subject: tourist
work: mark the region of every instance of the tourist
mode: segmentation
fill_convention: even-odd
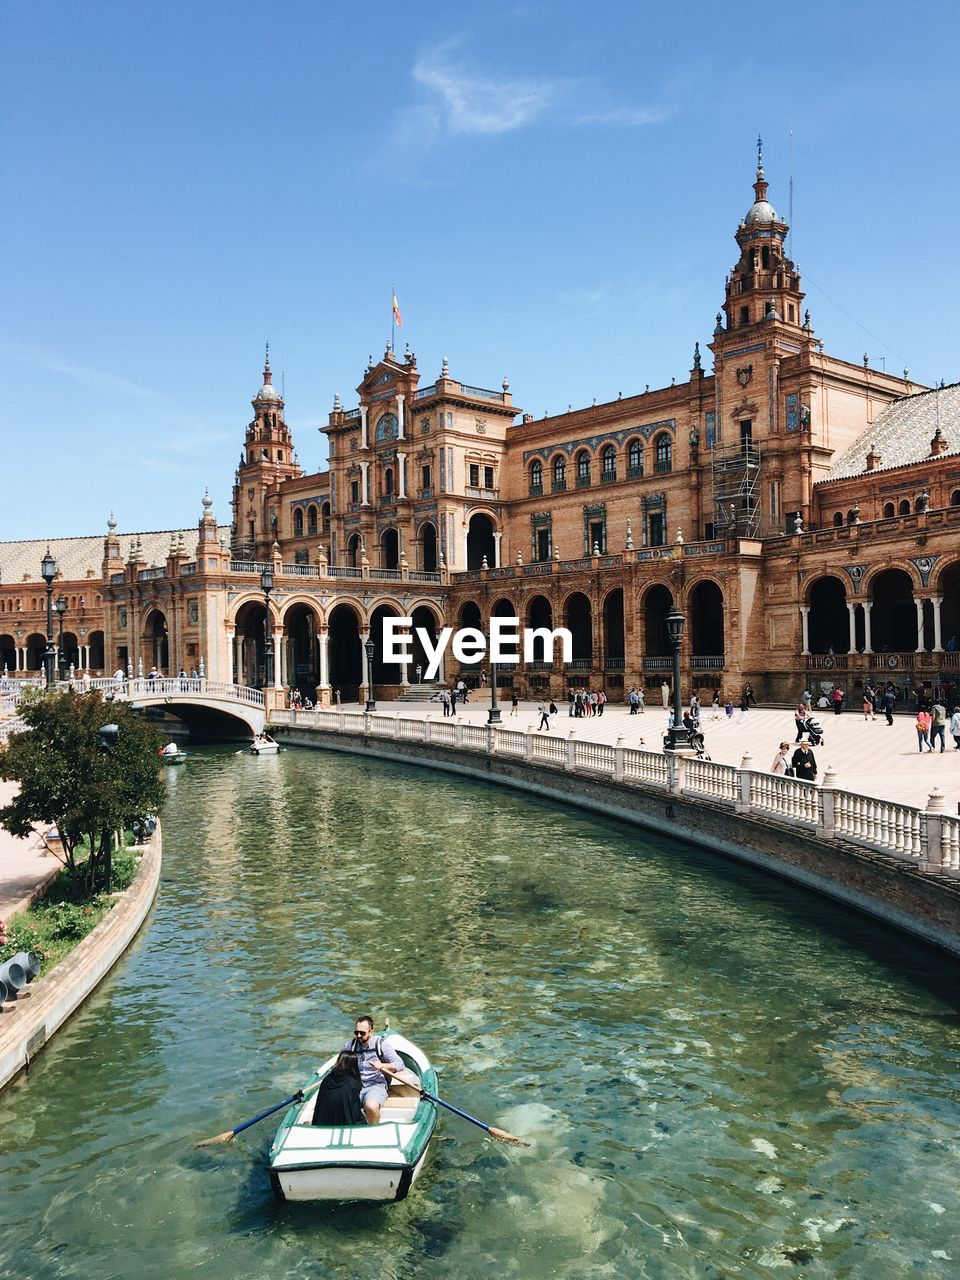
[[[954,652],[957,648],[957,638],[954,633],[948,640],[945,647],[947,652]]]
[[[666,681],[664,680],[661,685],[660,691],[664,710],[669,708],[670,688]]]
[[[875,701],[876,695],[875,690],[868,684],[864,685],[863,696],[863,714],[865,722],[869,719],[876,720],[875,709]]]
[[[918,741],[918,751],[921,755],[925,744],[931,752],[933,749],[930,739],[931,715],[927,710],[921,708],[917,713],[915,724]]]
[[[334,692],[336,706],[341,707],[341,690],[337,687]]]
[[[555,721],[558,714],[558,708],[554,701],[551,698],[549,705],[549,714],[551,718]]]
[[[747,693],[745,688],[740,704],[740,715],[737,724],[749,721],[749,703]]]
[[[179,755],[179,746],[174,742],[170,740],[162,749],[160,753],[161,757],[167,757]]]
[[[539,704],[537,709],[540,716],[540,722],[538,726],[538,731],[543,729],[550,730],[549,714],[545,705],[541,703]]]
[[[812,695],[809,690],[805,690],[801,697],[801,702],[807,710],[808,715],[812,705]]]
[[[801,742],[805,731],[806,721],[810,713],[809,706],[801,702],[795,709],[794,716],[796,728],[796,744]]]
[[[725,705],[725,716],[728,721],[732,721],[734,713],[734,707],[731,699],[728,699]]]
[[[180,684],[180,691],[184,693],[187,689],[187,680],[186,671],[182,665],[179,670],[178,676]]]
[[[344,1050],[357,1054],[361,1082],[360,1101],[367,1124],[379,1123],[381,1108],[387,1097],[387,1077],[403,1069],[403,1063],[396,1051],[379,1036],[373,1037],[373,1019],[368,1015],[361,1015],[355,1022],[355,1038],[344,1045]]]
[[[514,717],[518,715],[518,696],[516,691],[513,691],[511,698],[511,707],[510,716]]]
[[[946,710],[942,702],[936,701],[933,706],[931,716],[930,734],[931,750],[935,748],[937,739],[939,738],[941,754],[945,749],[945,733],[947,721],[947,715]]]
[[[955,706],[950,721],[950,730],[955,742],[955,749],[960,750],[960,707]]]
[[[882,705],[888,726],[893,726],[893,712],[896,702],[896,693],[892,683],[888,682],[882,696]]]
[[[461,701],[464,705],[467,701],[468,693],[467,688],[464,681],[460,679],[457,685],[457,691]]]
[[[638,701],[636,689],[631,687],[628,698],[630,709],[629,715],[636,715],[638,712]]]
[[[842,712],[844,699],[844,692],[838,684],[834,684],[830,697],[831,704],[835,715],[839,715]]]
[[[480,674],[481,688],[486,688],[488,680],[486,669],[482,669]]]
[[[126,681],[126,673],[122,668],[118,668],[115,672],[113,678],[119,692],[124,692]]]
[[[419,683],[422,681],[422,677],[423,669],[422,664],[418,663],[415,668],[416,682]]]
[[[84,670],[81,674],[81,684],[83,692],[86,693],[90,691],[91,685],[91,675],[89,670]]]
[[[755,708],[757,704],[751,684],[748,682],[744,688],[744,700],[747,704],[748,708],[752,706]]]
[[[690,707],[690,714],[693,719],[699,723],[701,716],[701,706],[700,701],[696,693],[694,693],[691,698]]]
[[[714,688],[711,701],[712,708],[711,719],[716,720],[721,718],[721,696],[719,688]]]
[[[334,1065],[318,1089],[312,1120],[313,1125],[332,1127],[352,1126],[363,1123],[363,1112],[360,1100],[362,1086],[357,1053],[341,1050]]]
[[[790,742],[781,742],[779,749],[774,759],[770,770],[773,774],[785,776],[793,776],[794,771],[789,758]]]
[[[816,778],[817,772],[816,761],[809,743],[803,742],[795,749],[791,762],[794,774],[797,778],[813,782]]]
[[[443,716],[447,717],[452,714],[451,695],[450,691],[444,688],[441,693],[441,701],[443,709]]]
[[[605,692],[601,690],[597,693],[596,714],[602,718],[604,712],[604,708],[607,700]]]
[[[643,688],[642,687],[636,687],[634,691],[636,695],[637,705],[638,714],[645,714],[645,704]]]
[[[568,714],[571,719],[575,716],[576,708],[576,700],[574,691],[571,687],[568,691]]]

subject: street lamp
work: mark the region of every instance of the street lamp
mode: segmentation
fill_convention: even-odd
[[[374,699],[373,676],[373,665],[375,649],[375,643],[371,635],[364,644],[367,662],[367,680],[368,696],[366,704],[366,711],[376,711],[376,703]]]
[[[497,668],[495,663],[491,660],[491,704],[488,713],[487,725],[501,724],[501,712],[498,705],[497,686]]]
[[[665,620],[668,640],[673,648],[673,726],[666,732],[665,750],[676,752],[690,748],[690,737],[689,732],[682,722],[682,703],[680,689],[680,652],[685,621],[685,615],[674,605]]]
[[[268,689],[273,687],[273,644],[270,605],[270,594],[275,586],[272,572],[268,567],[261,571],[260,585],[265,597],[265,644],[264,648],[265,660],[265,684]]]
[[[65,678],[65,656],[63,650],[63,631],[64,615],[67,610],[68,604],[66,597],[61,595],[55,603],[54,607],[58,615],[59,629],[57,652],[58,656],[58,673],[61,683]]]
[[[54,685],[54,677],[56,654],[54,646],[52,608],[52,586],[57,574],[57,565],[48,548],[41,564],[41,575],[46,585],[47,609],[47,643],[44,655],[45,682],[48,689]]]

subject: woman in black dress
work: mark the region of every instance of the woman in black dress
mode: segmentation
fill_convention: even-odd
[[[333,1067],[321,1084],[317,1093],[312,1123],[321,1126],[346,1126],[364,1123],[360,1101],[361,1083],[357,1054],[349,1051],[341,1051]]]

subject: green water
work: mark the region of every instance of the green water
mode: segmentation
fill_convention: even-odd
[[[141,937],[96,994],[0,1102],[0,1276],[22,1280],[359,1278],[736,1277],[950,1277],[959,1274],[960,1052],[955,965],[811,895],[701,851],[511,793],[409,768],[294,750],[270,760],[209,752],[175,774],[164,820],[166,860],[158,901]],[[421,1178],[405,1203],[376,1207],[287,1205],[273,1199],[264,1167],[273,1118],[226,1146],[195,1150],[192,1142],[237,1125],[300,1085],[367,1009],[418,1040],[441,1068],[441,1093],[467,1110],[533,1141],[526,1151],[496,1144],[455,1117],[444,1115]]]

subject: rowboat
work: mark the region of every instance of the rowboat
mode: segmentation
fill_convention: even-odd
[[[269,1174],[273,1189],[280,1198],[298,1201],[387,1201],[404,1199],[422,1169],[438,1117],[434,1103],[420,1096],[420,1087],[392,1080],[379,1124],[321,1128],[310,1123],[315,1105],[315,1088],[336,1063],[336,1054],[319,1067],[306,1091],[306,1099],[288,1110],[276,1134],[269,1155]],[[414,1044],[395,1031],[387,1031],[382,1038],[396,1050],[404,1064],[425,1089],[432,1092],[437,1088],[437,1076],[426,1055]]]
[[[254,739],[248,749],[249,753],[255,755],[271,755],[279,753],[279,745],[267,735],[263,735]]]
[[[186,751],[181,750],[175,753],[161,754],[160,758],[163,765],[179,765],[187,762],[188,754]]]

